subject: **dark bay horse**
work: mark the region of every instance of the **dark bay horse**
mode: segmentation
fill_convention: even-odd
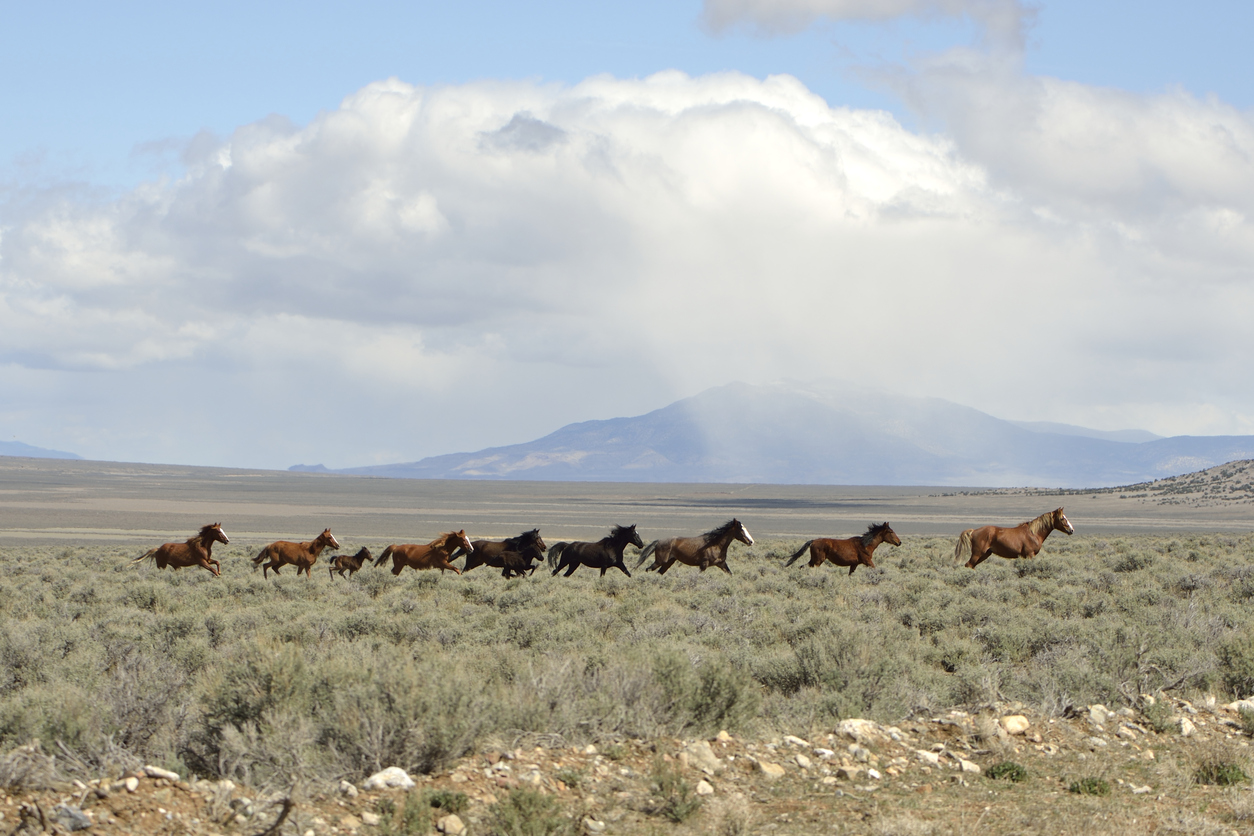
[[[850,576],[860,564],[876,569],[872,558],[875,549],[883,542],[887,542],[894,546],[900,546],[902,542],[887,523],[871,524],[863,535],[845,539],[818,538],[805,543],[784,565],[789,566],[796,562],[809,548],[811,555],[809,566],[813,568],[820,566],[825,560],[841,567],[848,566]]]
[[[330,558],[329,575],[333,578],[337,571],[341,577],[344,577],[347,570],[349,580],[354,573],[360,570],[364,564],[373,559],[367,547],[363,547],[354,555],[337,555]]]
[[[600,575],[604,576],[608,568],[616,567],[629,577],[631,576],[623,561],[623,553],[627,545],[635,545],[638,549],[644,546],[634,524],[628,527],[614,526],[609,535],[597,542],[559,542],[549,549],[547,559],[550,566],[555,567],[551,575],[555,576],[564,568],[568,568],[564,577],[569,577],[581,564],[600,569]]]
[[[322,551],[329,546],[337,550],[340,546],[328,528],[312,541],[298,543],[287,541],[278,541],[270,544],[263,548],[257,557],[253,558],[254,569],[264,561],[269,560],[263,567],[263,576],[268,578],[268,570],[273,569],[279,575],[279,567],[286,565],[296,565],[298,576],[303,570],[309,578],[309,571]]]
[[[727,552],[732,540],[738,540],[747,545],[752,545],[754,541],[745,526],[735,518],[718,528],[694,537],[679,537],[653,541],[642,550],[636,569],[640,566],[649,555],[654,555],[654,563],[646,569],[664,574],[676,560],[688,565],[699,566],[701,572],[714,565],[731,575],[726,563]]]
[[[211,547],[216,542],[229,544],[229,540],[219,523],[202,526],[198,534],[184,542],[166,543],[149,551],[131,562],[138,563],[153,557],[159,570],[170,566],[176,569],[191,566],[200,566],[210,571],[216,576],[220,576],[220,563],[211,557]]]
[[[547,548],[537,528],[501,541],[477,540],[473,541],[473,550],[468,555],[461,571],[465,572],[482,565],[486,565],[502,569],[502,576],[506,578],[535,572],[535,564],[544,560],[544,554]],[[467,551],[460,549],[449,559],[455,559]]]
[[[473,554],[476,548],[468,539],[466,533],[462,530],[454,532],[446,532],[427,544],[396,544],[387,546],[375,562],[374,566],[382,566],[390,556],[393,562],[392,574],[399,576],[404,567],[409,567],[415,570],[436,569],[444,570],[449,569],[460,575],[461,571],[450,563],[450,555],[457,549],[464,549]]]
[[[1057,530],[1069,535],[1074,533],[1074,529],[1060,507],[1054,511],[1043,514],[1034,519],[1010,528],[1005,528],[991,525],[964,531],[957,542],[954,553],[955,562],[961,561],[964,551],[971,554],[965,566],[972,569],[993,554],[1007,559],[1032,558],[1041,550],[1044,541],[1052,531]]]

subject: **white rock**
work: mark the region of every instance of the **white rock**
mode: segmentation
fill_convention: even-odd
[[[959,759],[960,768],[963,773],[968,773],[977,775],[982,774],[982,769],[976,763],[963,759]]]
[[[813,762],[806,755],[799,753],[795,756],[795,760],[798,766],[807,770],[811,768]]]
[[[583,754],[588,755],[595,755],[599,753],[596,746],[592,744],[587,744],[583,750]]]
[[[922,750],[916,750],[916,755],[919,761],[932,766],[939,766],[940,761],[940,757],[938,753]]]
[[[1232,712],[1238,712],[1243,710],[1248,711],[1254,711],[1254,700],[1250,699],[1242,699],[1228,704],[1224,706],[1225,709]]]
[[[832,759],[835,755],[834,750],[823,748],[815,748],[813,751],[816,756],[824,760]]]
[[[463,836],[466,832],[466,826],[460,818],[454,814],[450,814],[439,819],[436,823],[436,830],[449,836]]]
[[[605,822],[590,817],[586,817],[582,820],[582,824],[586,832],[590,834],[598,834],[603,832],[607,829]]]
[[[869,768],[871,769],[867,769],[867,777],[872,780],[881,780],[882,776],[880,772],[873,768]]]
[[[1137,795],[1146,794],[1152,791],[1152,789],[1149,785],[1145,785],[1140,787],[1131,787],[1132,793]]]
[[[785,775],[785,769],[780,765],[775,763],[764,761],[759,761],[758,764],[759,771],[767,778],[771,780],[777,779]]]
[[[1000,718],[1000,724],[1005,731],[1011,735],[1018,735],[1026,733],[1031,724],[1024,715],[1009,715]]]
[[[393,789],[407,789],[415,787],[415,783],[405,771],[398,767],[389,767],[370,776],[362,786],[367,790],[375,790],[388,788]]]
[[[128,792],[133,793],[138,790],[139,782],[135,776],[131,776],[125,779],[125,787]]]
[[[785,743],[793,746],[806,747],[810,746],[809,742],[793,735],[786,735],[783,739]]]
[[[1177,722],[1181,736],[1186,737],[1193,735],[1196,731],[1196,727],[1192,721],[1185,717],[1181,717]]]
[[[700,780],[695,787],[696,794],[700,796],[706,796],[711,795],[715,792],[713,786],[705,780]]]
[[[1100,737],[1093,736],[1087,739],[1088,746],[1094,748],[1108,747],[1108,742]]]
[[[842,735],[855,741],[865,746],[871,746],[884,741],[885,735],[883,728],[875,722],[863,719],[854,718],[841,721],[836,728],[836,734]]]
[[[381,818],[378,814],[364,810],[360,815],[363,824],[370,826],[377,826],[380,824]]]
[[[723,770],[724,764],[714,753],[710,744],[704,740],[699,740],[687,744],[681,754],[686,754],[689,762],[697,768],[710,774],[717,774]]]
[[[148,776],[154,778],[163,778],[172,782],[180,780],[178,773],[160,768],[155,766],[147,765],[144,768],[144,773]]]
[[[346,780],[341,780],[339,786],[340,793],[350,798],[356,798],[358,795],[358,790],[354,785]]]

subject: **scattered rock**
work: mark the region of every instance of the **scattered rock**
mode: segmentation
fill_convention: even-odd
[[[879,724],[869,720],[853,718],[844,720],[837,725],[835,733],[846,737],[864,746],[870,746],[883,743],[885,739],[885,732]]]
[[[780,765],[775,763],[764,761],[758,761],[758,769],[765,777],[771,780],[782,778],[785,774],[785,769]]]
[[[969,760],[959,758],[959,764],[962,772],[965,773],[978,775],[982,774],[982,770],[980,766]]]
[[[466,826],[463,822],[460,817],[455,814],[450,814],[439,819],[436,823],[436,828],[438,832],[446,834],[446,836],[463,836],[466,832]]]
[[[1239,712],[1243,710],[1254,712],[1254,699],[1241,699],[1223,706],[1227,710],[1233,712]]]
[[[809,747],[810,745],[808,741],[793,735],[786,735],[782,740],[789,745],[801,747]]]
[[[359,795],[357,788],[351,783],[346,780],[341,780],[339,784],[339,792],[349,798],[355,798]]]
[[[365,790],[392,789],[409,789],[415,787],[415,783],[405,771],[398,767],[389,767],[370,776],[363,785]]]
[[[80,808],[63,804],[59,804],[51,810],[51,818],[59,825],[70,831],[84,830],[91,827],[93,823],[83,812]]]
[[[873,768],[869,768],[866,772],[867,772],[867,778],[873,780],[877,781],[882,780],[882,774],[877,770]]]
[[[795,756],[795,761],[800,768],[808,770],[812,767],[812,762],[810,758],[803,754],[799,753]]]
[[[367,811],[363,811],[361,814],[362,823],[368,826],[378,826],[381,821],[381,817],[375,813]]]
[[[734,738],[725,730],[721,730],[716,737],[716,741],[727,743],[732,742]]]
[[[1184,737],[1192,736],[1196,731],[1196,727],[1194,723],[1186,717],[1182,717],[1177,720],[1176,724],[1178,725],[1180,735]]]
[[[177,773],[154,766],[146,765],[143,772],[148,776],[155,779],[164,779],[173,782],[181,780]]]
[[[603,833],[606,829],[606,823],[591,817],[585,817],[582,821],[583,829],[590,834],[598,834]]]
[[[919,761],[930,766],[939,766],[940,758],[938,753],[921,750],[916,750],[916,755]]]
[[[134,776],[130,776],[125,779],[124,786],[128,793],[134,793],[138,790],[139,784],[138,778]]]
[[[1000,723],[1001,727],[1010,735],[1018,735],[1025,734],[1030,726],[1030,723],[1024,715],[1009,715],[1001,718]]]
[[[857,780],[863,771],[862,767],[848,766],[844,766],[836,770],[836,777],[842,780],[853,781]]]
[[[724,764],[714,753],[708,741],[701,740],[688,743],[682,753],[687,756],[688,762],[697,768],[708,774],[716,774],[722,771]]]
[[[698,796],[706,796],[714,794],[714,787],[708,782],[703,779],[698,782],[695,788],[695,791]]]

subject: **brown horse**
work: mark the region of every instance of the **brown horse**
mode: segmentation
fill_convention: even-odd
[[[158,568],[163,569],[170,566],[176,569],[191,566],[200,566],[210,571],[216,576],[220,576],[220,562],[211,558],[211,547],[216,542],[229,544],[229,540],[219,523],[202,526],[198,534],[182,543],[166,543],[151,550],[132,562],[137,563],[149,558],[154,558]]]
[[[364,564],[373,558],[367,547],[362,547],[356,555],[337,555],[330,558],[329,575],[333,578],[337,571],[341,577],[345,577],[345,572],[348,572],[347,578],[351,579],[351,576],[361,569]]]
[[[879,525],[871,524],[863,535],[845,539],[818,538],[807,542],[784,564],[789,566],[796,562],[809,548],[811,555],[809,566],[813,568],[820,566],[825,560],[841,567],[848,566],[851,576],[859,565],[876,568],[872,558],[875,549],[883,542],[887,542],[894,546],[900,546],[902,541],[885,521]]]
[[[257,557],[253,558],[254,569],[268,559],[263,568],[263,576],[268,578],[268,570],[273,568],[278,576],[281,565],[296,565],[298,576],[303,570],[308,578],[311,568],[322,551],[329,546],[337,550],[340,546],[328,528],[312,541],[297,543],[286,541],[278,541],[270,544],[263,548]]]
[[[486,565],[502,569],[502,576],[508,578],[534,572],[537,563],[544,560],[544,554],[547,548],[537,528],[501,541],[477,540],[473,541],[473,551],[468,554],[462,570],[466,572],[481,565]],[[449,559],[455,559],[467,551],[460,549]]]
[[[965,550],[969,551],[970,558],[964,565],[972,569],[993,554],[1009,559],[1032,558],[1040,551],[1047,536],[1056,529],[1069,535],[1074,533],[1074,529],[1060,507],[1054,511],[1046,513],[1012,528],[1004,528],[991,525],[963,531],[955,547],[954,556],[955,562],[960,561]]]
[[[653,541],[644,548],[636,565],[638,569],[649,555],[654,554],[654,563],[645,570],[664,574],[676,560],[688,565],[699,566],[701,572],[714,565],[731,575],[726,563],[728,549],[733,538],[751,546],[754,541],[745,526],[735,518],[718,528],[694,537],[679,537]]]
[[[408,567],[418,570],[432,569],[451,570],[460,575],[461,571],[450,563],[450,555],[455,549],[462,548],[472,553],[476,550],[462,530],[455,532],[446,532],[427,544],[413,544],[389,545],[375,562],[375,566],[382,566],[390,556],[393,561],[392,574],[399,576],[403,568]]]

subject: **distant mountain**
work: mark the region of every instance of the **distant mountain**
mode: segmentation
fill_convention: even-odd
[[[0,456],[63,459],[81,459],[82,457],[73,453],[42,448],[19,442],[8,442],[0,441]]]
[[[879,485],[1093,487],[1129,484],[1199,470],[1232,460],[1254,458],[1254,436],[1157,438],[1136,442],[1143,431],[1124,431],[1129,441],[1109,437],[1108,433],[1063,425],[1050,432],[1035,423],[1026,427],[942,399],[907,397],[851,385],[733,384],[709,390],[641,416],[576,423],[530,443],[427,458],[413,463],[353,468],[334,472],[402,478],[419,478]]]
[[[288,472],[328,473],[332,472],[323,464],[308,465],[298,464],[288,468]]]
[[[1015,425],[1032,431],[1103,439],[1115,441],[1139,443],[1164,438],[1149,431],[1136,429],[1112,431],[1102,431],[1064,423],[1011,421]]]

